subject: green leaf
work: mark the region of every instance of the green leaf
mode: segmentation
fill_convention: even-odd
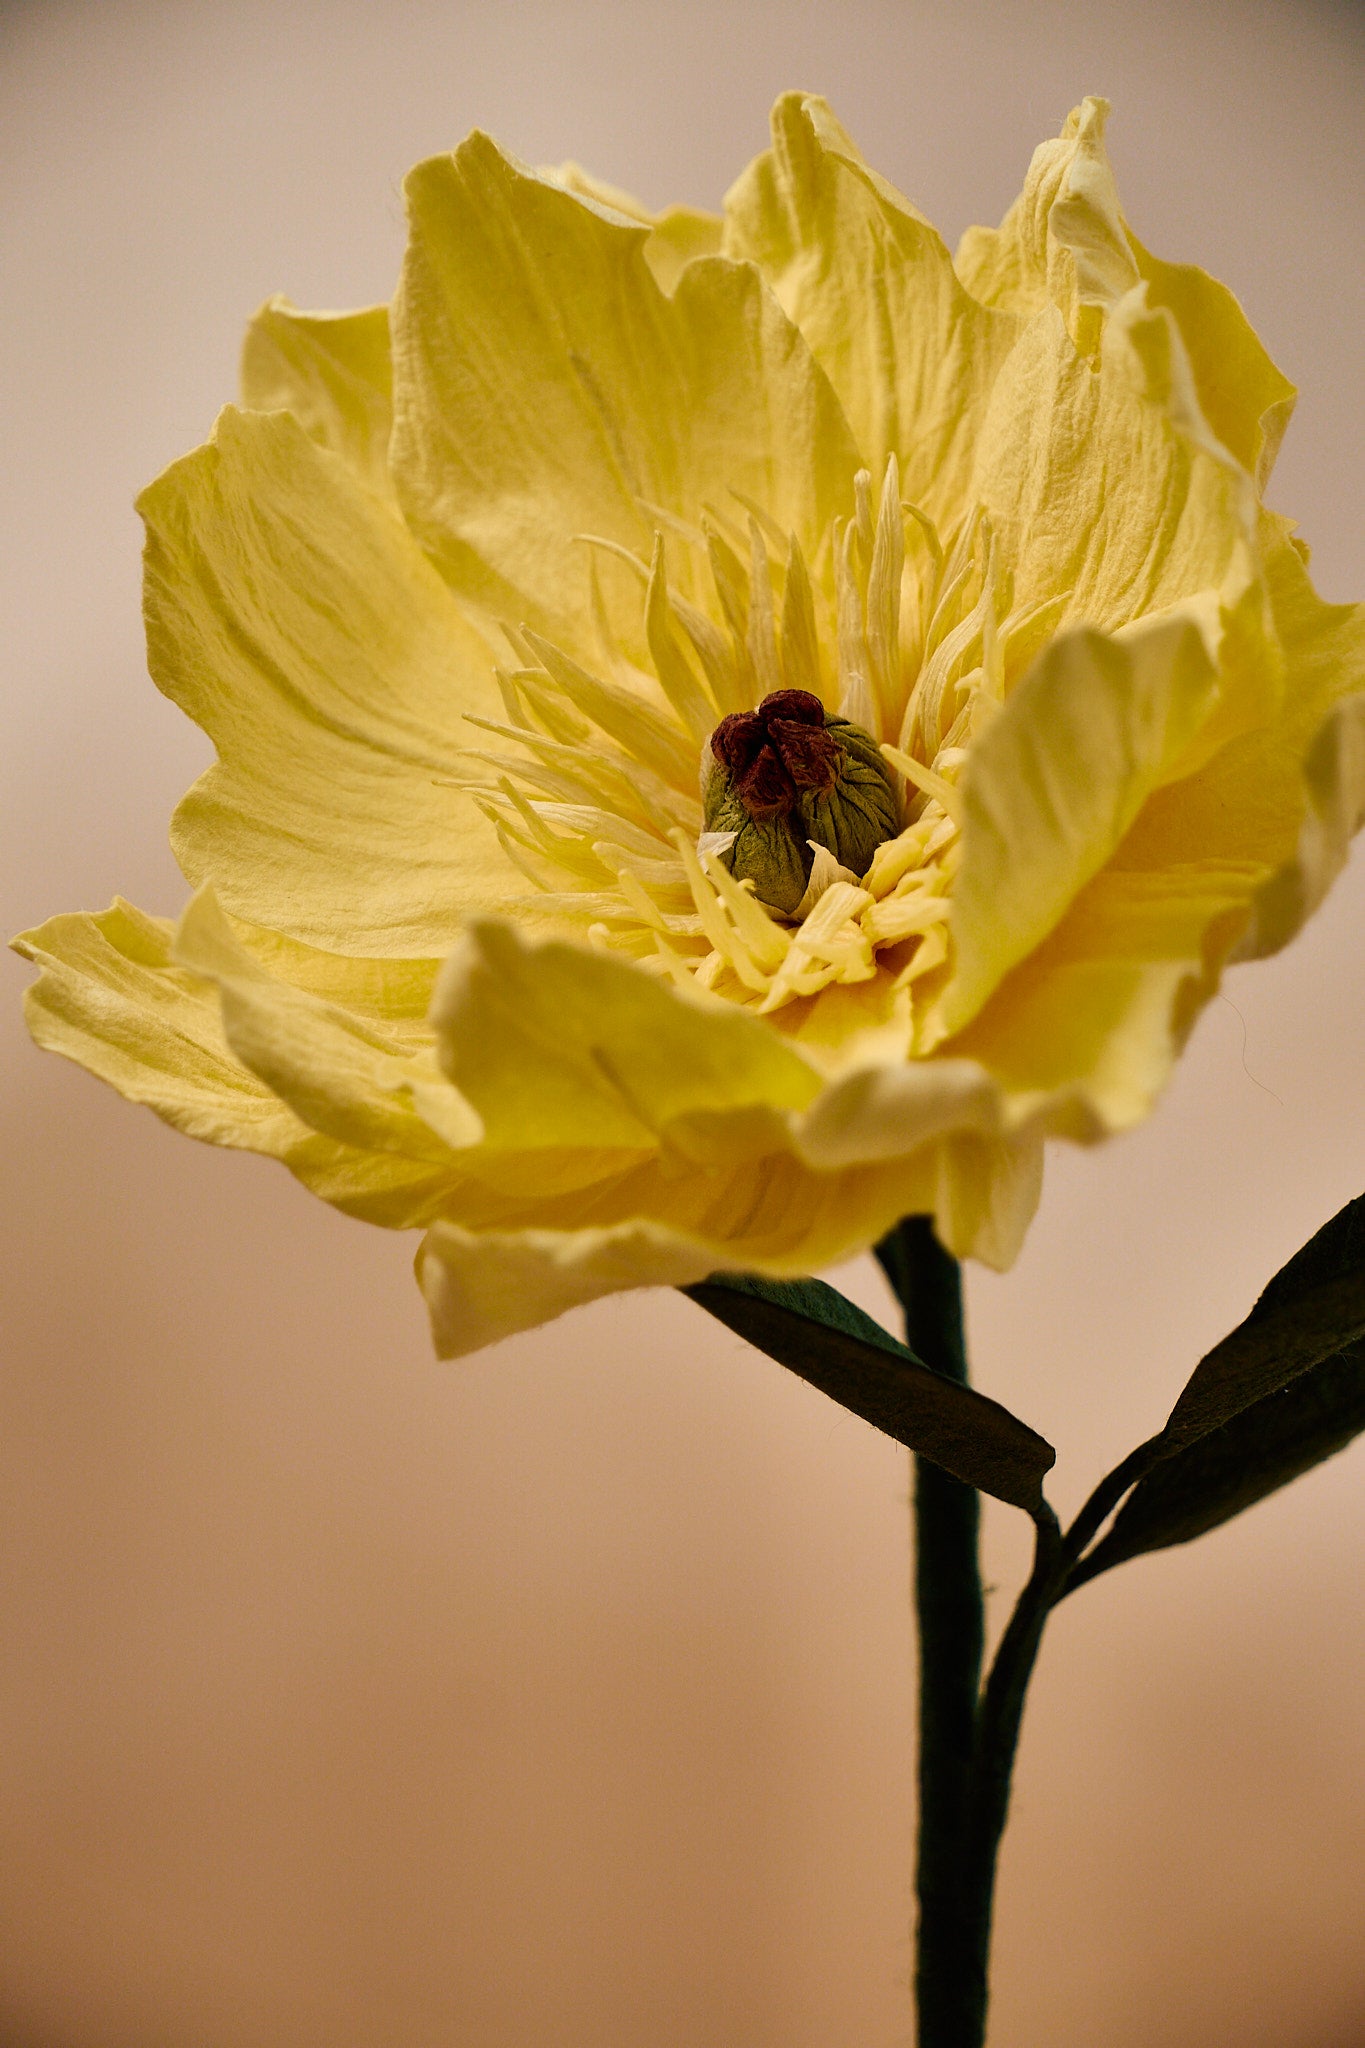
[[[1365,1344],[1357,1343],[1310,1369],[1156,1465],[1135,1488],[1108,1533],[1071,1576],[1067,1590],[1136,1555],[1188,1541],[1225,1522],[1346,1446],[1365,1426]]]
[[[1270,1282],[1245,1320],[1205,1356],[1186,1385],[1166,1425],[1164,1441],[1172,1451],[1193,1443],[1365,1335],[1365,1196],[1350,1203],[1319,1231]]]
[[[929,1368],[870,1317],[829,1286],[819,1281],[774,1282],[730,1274],[717,1274],[682,1291],[728,1327],[852,1412],[966,1483],[1031,1513],[1042,1503],[1041,1481],[1057,1455],[1045,1440],[996,1401]]]

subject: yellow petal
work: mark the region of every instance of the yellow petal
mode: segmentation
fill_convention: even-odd
[[[1256,924],[1241,948],[1246,958],[1266,954],[1286,944],[1321,901],[1346,862],[1351,840],[1365,822],[1365,696],[1356,695],[1337,705],[1324,721],[1305,759],[1303,771],[1307,809],[1296,852],[1266,884],[1256,902]]]
[[[978,1060],[1019,1105],[1043,1114],[1048,1132],[1086,1142],[1131,1126],[1150,1112],[1198,1012],[1217,987],[1220,968],[1246,928],[1252,902],[1266,875],[1260,866],[1207,861],[1154,873],[1107,869],[1087,885],[1056,929],[1029,958],[1005,979],[977,1018],[951,1044],[952,1052]]]
[[[303,313],[278,296],[266,302],[248,326],[240,366],[241,402],[250,411],[292,411],[310,438],[344,459],[371,488],[388,497],[393,493],[387,458],[392,419],[388,307],[378,306],[351,313]]]
[[[715,1268],[715,1253],[670,1231],[642,1223],[577,1231],[474,1232],[440,1221],[428,1231],[417,1256],[417,1277],[429,1308],[435,1350],[441,1359],[463,1356],[497,1340],[535,1326],[613,1291],[651,1285],[681,1286],[702,1279]]]
[[[888,1058],[884,1063],[870,1064],[833,1082],[796,1126],[796,1144],[801,1157],[817,1170],[827,1171],[902,1158],[947,1133],[969,1129],[991,1137],[1000,1133],[1001,1105],[987,1070],[971,1058],[916,1061]]]
[[[719,255],[721,251],[723,225],[720,217],[687,206],[677,205],[668,208],[654,220],[651,231],[643,246],[644,258],[661,289],[668,294],[673,292],[686,265],[700,258]]]
[[[731,1007],[688,1000],[633,967],[563,944],[528,946],[511,929],[475,926],[445,973],[433,1010],[445,1066],[484,1123],[484,1139],[460,1156],[467,1177],[449,1196],[424,1276],[445,1347],[461,1350],[622,1285],[642,1285],[723,1266],[789,1277],[821,1268],[874,1240],[903,1212],[938,1210],[956,1245],[990,1259],[1011,1257],[1036,1196],[1038,1135],[1004,1128],[1000,1092],[968,1061],[845,1079],[823,1114],[818,1076],[768,1024]]]
[[[899,459],[903,492],[936,519],[954,522],[967,510],[973,441],[992,384],[1018,330],[1013,317],[978,304],[967,294],[937,233],[891,185],[869,168],[822,98],[790,92],[777,102],[772,118],[773,147],[750,166],[727,195],[724,250],[756,262],[834,384],[864,456],[879,477],[893,452]]]
[[[1104,142],[1109,103],[1090,96],[1070,113],[1059,137],[1037,146],[1022,191],[997,230],[974,226],[966,231],[957,255],[957,267],[970,292],[982,303],[1029,320],[1050,303],[1061,312],[1073,342],[1083,346],[1093,341],[1095,329],[1084,320],[1087,311],[1109,306],[1137,282],[1137,266],[1128,242]]]
[[[1365,606],[1327,604],[1314,592],[1302,561],[1278,522],[1267,521],[1266,582],[1286,675],[1277,715],[1231,740],[1211,760],[1171,789],[1156,792],[1122,848],[1123,865],[1158,872],[1203,859],[1252,864],[1265,875],[1240,952],[1268,954],[1287,942],[1321,898],[1342,864],[1359,816],[1362,767],[1358,747],[1365,677]]]
[[[179,807],[172,844],[191,883],[211,882],[231,913],[336,952],[432,956],[449,950],[467,908],[495,903],[515,885],[494,833],[452,782],[467,779],[465,714],[501,712],[488,652],[393,513],[287,415],[244,415],[228,409],[210,443],[170,468],[139,501],[147,526],[145,607],[153,679],[213,738],[219,758]]]
[[[942,1002],[940,1025],[947,1032],[961,1028],[1001,980],[1056,925],[1079,890],[1109,860],[1146,800],[1179,762],[1215,702],[1217,672],[1197,622],[1174,616],[1154,621],[1119,639],[1085,631],[1055,640],[975,744],[963,776],[963,862],[953,890],[953,931],[958,965]]]
[[[680,1203],[678,1221],[656,1221],[636,1210],[623,1220],[584,1223],[581,1198],[560,1227],[474,1228],[444,1219],[431,1226],[416,1264],[440,1356],[460,1356],[611,1292],[652,1285],[684,1285],[722,1268],[791,1278],[814,1272],[876,1239],[903,1213],[937,1213],[939,1234],[958,1252],[1003,1267],[1013,1260],[1038,1199],[1042,1146],[1036,1134],[1006,1141],[968,1134],[930,1146],[894,1169],[862,1168],[853,1173],[817,1176],[779,1159],[757,1184],[751,1171],[742,1174],[711,1213]]]
[[[1165,263],[1145,250],[1130,231],[1129,238],[1151,308],[1168,310],[1177,325],[1189,357],[1200,406],[1212,432],[1253,477],[1263,493],[1295,404],[1296,390],[1271,359],[1231,290],[1196,266]]]
[[[645,250],[649,229],[518,166],[477,133],[454,154],[419,165],[407,182],[412,236],[394,316],[395,394],[394,470],[408,518],[446,577],[496,615],[527,621],[582,653],[592,644],[581,536],[589,533],[649,557],[656,506],[692,522],[741,491],[810,548],[849,498],[857,457],[838,402],[802,340],[750,268],[709,258],[687,263],[669,297],[652,276]],[[638,614],[638,592],[623,569],[629,604]]]
[[[1050,1132],[1087,1140],[1130,1126],[1149,1111],[1199,1010],[1212,994],[1226,961],[1269,952],[1288,942],[1339,872],[1365,804],[1365,608],[1327,605],[1315,596],[1296,551],[1281,541],[1267,565],[1274,620],[1286,657],[1286,685],[1276,717],[1233,738],[1194,773],[1155,791],[1113,855],[1034,953],[1006,976],[974,1022],[949,1043],[953,1053],[979,1059],[1015,1097],[1053,1095],[1045,1113]]]
[[[277,1157],[316,1194],[354,1215],[395,1227],[408,1227],[432,1215],[436,1191],[450,1176],[419,1160],[360,1150],[320,1135],[281,1101],[233,1052],[226,1038],[216,989],[174,964],[171,954],[172,925],[118,901],[105,914],[60,916],[15,941],[16,948],[43,970],[25,998],[29,1027],[37,1043],[72,1060],[181,1131],[206,1142]]]
[[[650,231],[643,245],[645,259],[662,291],[671,292],[684,266],[696,257],[720,254],[723,221],[718,216],[686,205],[672,205],[655,215],[630,193],[598,178],[573,161],[542,171],[540,175]]]
[[[1201,414],[1184,346],[1170,313],[1149,308],[1141,286],[1112,311],[1094,363],[1075,350],[1058,315],[1047,314],[1029,324],[997,380],[976,450],[972,494],[990,516],[1003,560],[1013,567],[1015,604],[1022,608],[1065,596],[1062,621],[1098,625],[1110,630],[1240,577],[1255,534],[1252,482],[1216,441]]]
[[[984,304],[1026,320],[1055,304],[1076,337],[1084,308],[1108,309],[1140,279],[1147,281],[1147,304],[1172,314],[1189,358],[1200,407],[1214,435],[1264,489],[1293,406],[1295,390],[1271,360],[1231,291],[1195,266],[1166,264],[1146,250],[1125,223],[1104,144],[1105,102],[1088,99],[1070,115],[1059,138],[1039,146],[1023,191],[999,229],[969,228],[957,253],[957,268],[970,292]]]
[[[224,916],[210,890],[192,900],[179,922],[173,947],[173,960],[218,988],[226,1037],[237,1057],[307,1124],[326,1135],[362,1150],[396,1153],[456,1170],[457,1163],[449,1147],[410,1105],[414,1081],[433,1082],[424,1035],[407,1024],[370,1017],[293,984],[253,956]],[[465,1113],[465,1142],[475,1142],[480,1132],[476,1116]]]
[[[598,207],[617,214],[639,225],[653,227],[655,217],[639,199],[624,189],[596,176],[574,160],[568,160],[556,166],[539,167],[536,174],[546,182],[557,184],[577,197],[588,199]]]
[[[525,1157],[524,1191],[538,1194],[544,1184],[536,1154],[581,1150],[580,1185],[669,1144],[683,1156],[707,1145],[708,1123],[731,1112],[781,1113],[805,1107],[819,1089],[818,1075],[776,1032],[734,1006],[684,995],[631,964],[564,943],[529,944],[511,927],[481,921],[472,927],[442,974],[432,1009],[443,1067],[484,1121],[484,1152]],[[482,1155],[470,1162],[471,1171],[482,1171]]]
[[[971,1133],[945,1140],[938,1152],[938,1172],[932,1203],[928,1205],[940,1241],[959,1259],[974,1258],[998,1271],[1008,1270],[1017,1257],[1041,1196],[1043,1164],[1043,1130],[1035,1127],[1010,1138],[984,1138]]]

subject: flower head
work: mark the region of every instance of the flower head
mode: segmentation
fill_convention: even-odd
[[[1222,285],[1151,257],[1123,222],[1092,99],[1041,149],[1001,227],[970,230],[955,258],[814,98],[789,94],[718,219],[678,207],[656,217],[575,169],[532,173],[478,135],[409,178],[410,247],[393,309],[311,316],[271,301],[248,333],[241,408],[143,496],[152,676],[213,738],[219,759],[178,810],[173,843],[196,896],[175,926],[128,908],[56,919],[18,942],[44,969],[29,1001],[33,1032],[197,1137],[274,1153],[325,1200],[385,1225],[426,1227],[419,1268],[442,1351],[460,1352],[616,1287],[691,1281],[718,1267],[801,1275],[869,1243],[905,1212],[930,1212],[952,1250],[1008,1264],[1036,1204],[1045,1138],[1097,1139],[1145,1116],[1226,962],[1282,946],[1329,886],[1365,801],[1365,611],[1318,600],[1290,525],[1261,501],[1294,395]]]

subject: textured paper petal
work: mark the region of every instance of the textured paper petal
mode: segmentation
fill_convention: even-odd
[[[1307,811],[1295,854],[1267,884],[1256,900],[1257,923],[1241,949],[1246,958],[1277,950],[1294,935],[1323,898],[1348,858],[1350,842],[1365,821],[1365,697],[1356,695],[1335,706],[1316,736],[1303,765]]]
[[[175,965],[171,952],[173,926],[118,900],[106,913],[63,915],[14,942],[43,972],[25,997],[28,1023],[37,1043],[72,1060],[189,1136],[218,1145],[258,1152],[279,1159],[317,1195],[356,1216],[400,1228],[423,1222],[432,1214],[435,1194],[449,1176],[426,1163],[336,1143],[307,1125],[237,1058],[227,1041],[217,992],[211,984]]]
[[[1150,309],[1141,285],[1108,318],[1095,362],[1076,350],[1057,314],[1044,315],[1029,325],[998,377],[977,448],[972,493],[990,517],[1002,557],[1012,567],[1016,603],[1025,606],[1064,596],[1063,624],[1073,621],[1110,629],[1245,577],[1245,559],[1255,531],[1250,479],[1218,445],[1202,418],[1182,342],[1170,314]]]
[[[304,313],[279,296],[267,301],[248,326],[240,366],[241,402],[248,411],[290,410],[312,440],[344,459],[371,488],[386,496],[393,495],[387,454],[392,423],[391,372],[388,307],[378,306],[351,313]]]
[[[650,230],[642,246],[645,260],[661,289],[671,293],[684,266],[697,257],[721,254],[723,220],[718,216],[686,205],[672,205],[655,215],[633,195],[597,177],[575,162],[568,162],[539,173],[571,192]]]
[[[1205,862],[1153,874],[1107,869],[1088,884],[1052,935],[1004,981],[973,1023],[951,1042],[953,1052],[979,1060],[1016,1104],[1041,1116],[1049,1133],[1088,1142],[1137,1123],[1152,1109],[1198,1012],[1216,989],[1220,967],[1245,929],[1256,890],[1266,878],[1263,867]]]
[[[1088,97],[1070,113],[1059,137],[1044,142],[1035,150],[1023,189],[998,229],[968,228],[957,254],[957,268],[969,290],[980,302],[1029,320],[1051,303],[1062,313],[1073,342],[1093,342],[1095,329],[1085,324],[1085,312],[1110,305],[1137,283],[1137,266],[1128,241],[1103,137],[1110,106],[1103,99]]]
[[[970,1058],[910,1062],[892,1057],[883,1064],[864,1067],[830,1084],[796,1126],[795,1141],[801,1157],[822,1172],[896,1159],[950,1132],[969,1130],[992,1136],[1000,1134],[1002,1118],[1000,1097],[986,1069]]]
[[[1147,282],[1147,302],[1153,309],[1169,311],[1178,327],[1190,361],[1200,407],[1213,433],[1254,478],[1260,492],[1265,490],[1296,399],[1296,389],[1274,363],[1248,321],[1234,293],[1196,266],[1169,264],[1150,254],[1129,231],[1129,240],[1142,278]]]
[[[644,258],[658,285],[667,293],[673,293],[686,265],[697,259],[721,254],[723,225],[720,217],[694,208],[679,205],[668,208],[654,220],[649,236],[643,245]]]
[[[1015,318],[979,304],[965,291],[940,236],[890,184],[870,169],[822,99],[791,92],[778,101],[772,117],[773,147],[750,166],[726,197],[725,253],[755,261],[833,382],[865,458],[879,477],[891,453],[898,455],[903,494],[937,519],[953,525],[968,509],[973,443],[994,379],[1017,334]]]
[[[819,1076],[775,1031],[732,1005],[688,997],[628,963],[564,943],[529,944],[511,927],[483,921],[473,926],[441,976],[432,1011],[443,1067],[483,1119],[486,1148],[511,1154],[580,1147],[588,1154],[647,1154],[668,1143],[680,1152],[707,1150],[708,1121],[729,1112],[781,1113],[805,1107],[819,1090]]]
[[[1047,1113],[1050,1131],[1088,1140],[1136,1122],[1149,1111],[1201,1007],[1211,997],[1226,961],[1273,951],[1292,937],[1340,870],[1365,804],[1365,609],[1326,605],[1314,595],[1296,551],[1283,543],[1269,558],[1269,584],[1288,669],[1283,707],[1273,722],[1234,738],[1197,772],[1153,794],[1106,868],[1085,887],[1051,936],[1002,983],[975,1023],[951,1042],[953,1051],[979,1059],[1015,1095],[1056,1091],[1063,1099]]]
[[[823,1227],[804,1236],[797,1230],[784,1250],[758,1230],[725,1232],[635,1217],[574,1228],[472,1229],[444,1220],[432,1225],[418,1255],[417,1274],[430,1310],[438,1355],[460,1356],[611,1292],[653,1285],[685,1285],[717,1270],[756,1271],[775,1278],[798,1278],[864,1247],[902,1214],[938,1210],[940,1232],[955,1251],[1003,1268],[1012,1262],[1037,1203],[1041,1174],[1041,1141],[1035,1136],[1012,1142],[966,1137],[927,1149],[908,1174],[903,1163],[898,1177],[876,1168],[823,1178],[798,1171],[788,1185],[813,1195]]]
[[[558,185],[571,194],[590,201],[599,208],[651,229],[656,217],[633,193],[597,176],[575,160],[568,160],[558,165],[538,167],[534,174],[546,182]]]
[[[449,1148],[410,1104],[413,1082],[434,1080],[424,1035],[405,1024],[365,1017],[271,972],[239,939],[208,890],[193,900],[178,923],[172,958],[218,988],[226,1038],[239,1059],[312,1128],[359,1149],[396,1153],[456,1169],[457,1163]],[[479,1137],[478,1118],[465,1116],[466,1143]]]
[[[477,134],[454,154],[420,165],[407,182],[412,235],[394,318],[395,396],[394,470],[408,518],[446,577],[496,615],[589,645],[588,588],[580,534],[601,536],[649,558],[656,506],[695,522],[707,503],[731,505],[730,491],[743,491],[810,550],[849,496],[858,458],[838,402],[803,341],[750,268],[710,258],[687,264],[668,297],[645,260],[649,230],[520,167]]]
[[[500,1246],[512,1226],[535,1232],[620,1231],[645,1224],[704,1248],[706,1265],[793,1277],[825,1266],[872,1241],[906,1211],[940,1209],[956,1243],[991,1260],[1012,1257],[1037,1195],[1037,1136],[1004,1131],[999,1092],[967,1061],[906,1071],[878,1086],[871,1075],[834,1084],[848,1114],[823,1114],[818,1078],[770,1025],[731,1008],[692,1002],[626,964],[562,944],[528,946],[513,931],[489,924],[474,929],[445,972],[434,1008],[444,1063],[485,1125],[484,1139],[461,1157],[469,1179],[444,1212],[476,1240],[491,1231]],[[593,1293],[618,1284],[596,1276]]]
[[[1315,594],[1299,554],[1284,536],[1282,523],[1266,519],[1265,565],[1275,633],[1283,654],[1286,678],[1276,716],[1234,738],[1200,769],[1170,789],[1156,791],[1121,849],[1123,865],[1158,873],[1201,861],[1249,864],[1266,878],[1256,895],[1239,954],[1258,955],[1276,951],[1297,931],[1339,870],[1358,818],[1361,769],[1356,738],[1365,683],[1365,606],[1327,604]]]
[[[1215,701],[1216,670],[1197,622],[1176,616],[1153,622],[1119,640],[1088,631],[1067,635],[1052,644],[975,745],[964,780],[963,861],[954,892],[953,927],[958,966],[942,1003],[941,1026],[950,1032],[963,1026],[1007,973],[1053,929],[1079,891],[1113,854],[1145,802],[1181,759]]]
[[[1106,103],[1089,99],[1071,113],[1060,137],[1038,147],[1022,194],[998,229],[971,227],[964,235],[955,264],[969,291],[984,304],[1027,320],[1055,304],[1076,334],[1083,303],[1101,310],[1114,304],[1140,279],[1147,281],[1147,304],[1171,312],[1189,357],[1200,408],[1213,433],[1264,489],[1292,409],[1295,391],[1265,351],[1232,292],[1195,266],[1166,264],[1146,250],[1125,223],[1104,142]]]
[[[948,1140],[939,1148],[937,1180],[932,1201],[924,1209],[934,1216],[936,1233],[947,1249],[960,1259],[974,1258],[998,1271],[1007,1271],[1015,1262],[1041,1197],[1044,1131],[1041,1125],[1010,1138],[984,1138],[971,1133]]]
[[[472,736],[463,713],[501,713],[487,651],[393,513],[286,415],[246,415],[227,410],[211,442],[169,469],[139,501],[148,531],[144,600],[153,680],[213,738],[219,758],[179,807],[172,837],[178,859],[193,884],[211,882],[231,913],[338,952],[431,956],[449,950],[465,911],[520,892],[490,828],[451,781],[469,772],[459,753]]]
[[[573,1232],[472,1233],[446,1222],[430,1228],[417,1255],[417,1276],[430,1313],[435,1350],[440,1358],[462,1357],[500,1339],[535,1326],[609,1293],[647,1285],[681,1286],[704,1278],[716,1264],[710,1250],[647,1223]]]

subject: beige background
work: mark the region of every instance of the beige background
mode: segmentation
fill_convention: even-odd
[[[201,1151],[26,1044],[15,1015],[24,969],[6,962],[3,1011],[3,1625],[0,1629],[0,2036],[5,2048],[885,2048],[908,2042],[911,1665],[903,1454],[666,1294],[612,1302],[453,1368],[433,1365],[404,1244],[326,1213],[269,1164]],[[142,675],[134,490],[203,433],[232,384],[242,319],[271,290],[334,306],[388,296],[400,251],[400,173],[477,122],[534,160],[573,154],[649,199],[711,202],[764,137],[768,100],[792,82],[826,90],[868,151],[949,233],[1004,210],[1039,140],[1085,89],[1114,97],[1113,147],[1130,215],[1151,245],[1226,276],[1304,395],[1273,495],[1303,519],[1327,595],[1365,595],[1364,50],[1351,15],[1308,6],[725,4],[39,5],[0,12],[4,205],[3,892],[6,929],[122,891],[163,912],[184,896],[165,849],[165,817],[205,751]],[[1365,2041],[1365,1448],[1358,1447],[1223,1533],[1104,1579],[1058,1617],[1029,1714],[1000,1910],[996,2048],[1352,2048]],[[1265,1275],[1365,1181],[1365,875],[1358,867],[1286,958],[1233,976],[1155,1121],[1103,1155],[1055,1157],[1041,1217],[1015,1274],[970,1281],[977,1376],[1058,1442],[1063,1506],[1160,1418],[1198,1353],[1244,1312]],[[988,1528],[992,1577],[1018,1575],[1021,1535],[1003,1509]]]

